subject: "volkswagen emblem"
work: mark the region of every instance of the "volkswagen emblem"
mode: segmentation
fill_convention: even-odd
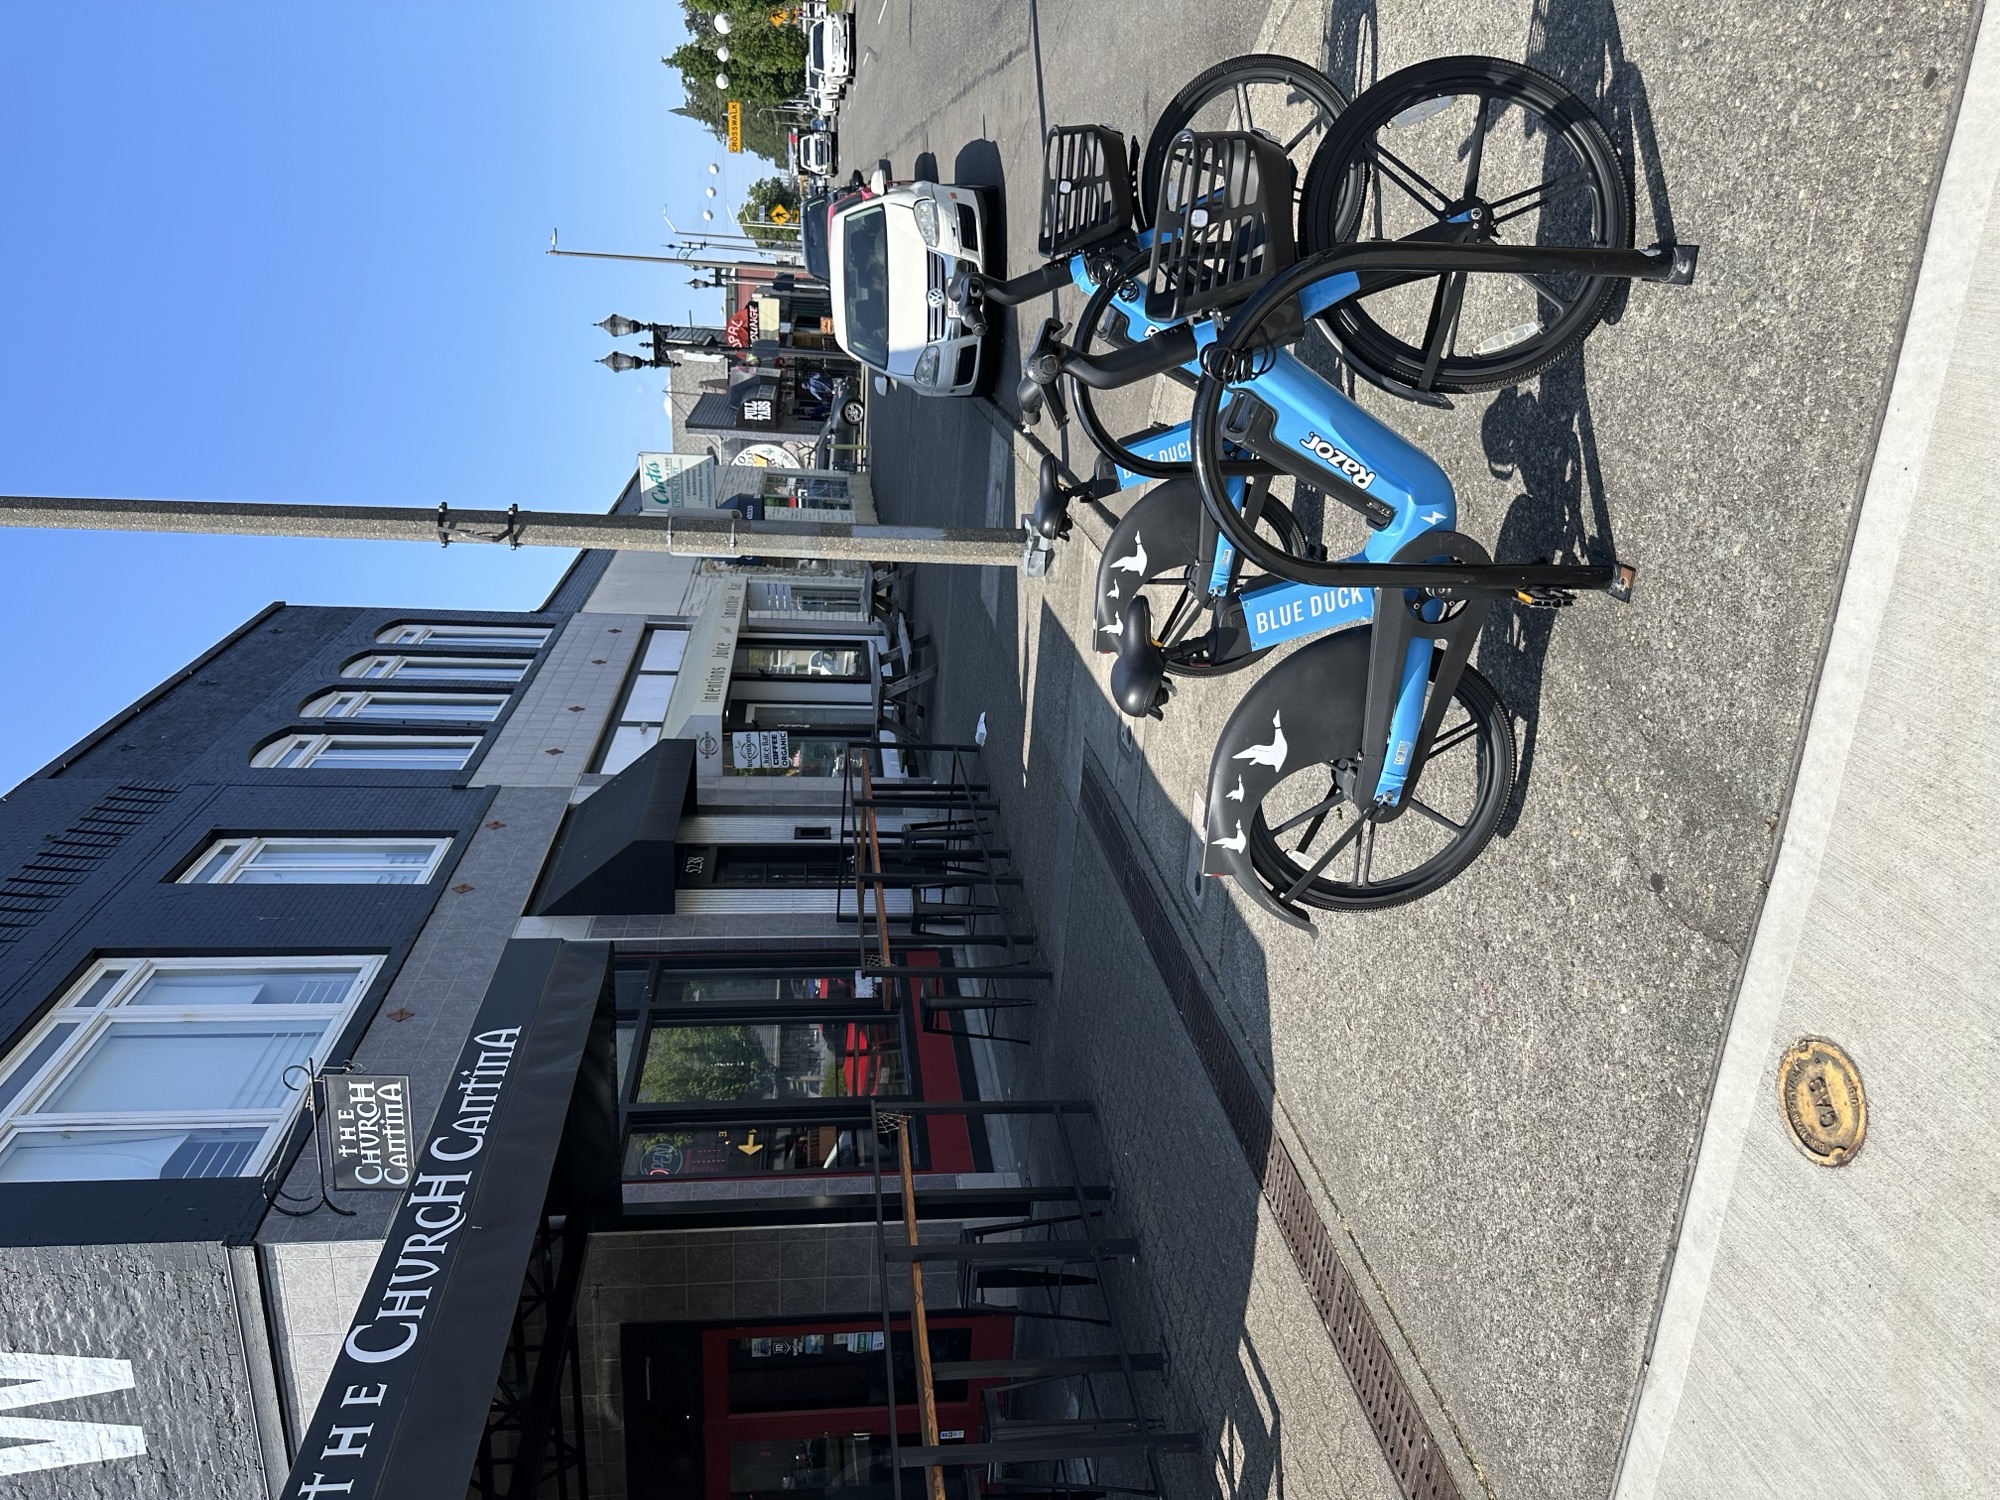
[[[933,287],[928,291],[926,301],[931,308],[941,308],[946,300],[944,290]]]

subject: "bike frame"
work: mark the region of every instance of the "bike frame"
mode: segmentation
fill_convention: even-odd
[[[1251,392],[1275,414],[1270,430],[1276,441],[1318,461],[1352,465],[1368,495],[1393,513],[1387,524],[1373,525],[1364,546],[1345,561],[1389,564],[1424,532],[1456,530],[1457,500],[1447,475],[1433,460],[1289,352],[1277,350],[1267,368],[1233,388]],[[1239,595],[1252,646],[1257,650],[1371,623],[1375,614],[1376,588],[1363,586],[1322,586],[1286,580]],[[1394,806],[1401,800],[1422,715],[1432,649],[1428,639],[1411,641],[1402,668],[1382,769],[1373,793],[1377,805]],[[1135,454],[1162,462],[1188,462],[1192,454],[1188,423],[1126,443]],[[1299,299],[1308,318],[1356,294],[1360,278],[1343,271],[1313,284]],[[1218,536],[1207,582],[1211,602],[1234,593],[1240,558],[1227,538]],[[1150,321],[1136,299],[1119,301],[1130,335],[1136,322],[1140,338],[1154,337],[1172,325]],[[1088,297],[1100,289],[1085,254],[1068,263],[1073,282]],[[1153,480],[1121,467],[1116,471],[1120,488],[1138,487]],[[1228,482],[1231,502],[1240,512],[1245,501],[1245,481],[1236,477]],[[1206,349],[1214,340],[1213,323],[1202,322],[1195,327],[1199,347]],[[1331,469],[1309,481],[1324,485],[1340,481]],[[1198,376],[1199,358],[1181,367]]]

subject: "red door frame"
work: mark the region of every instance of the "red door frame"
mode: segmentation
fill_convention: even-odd
[[[889,1409],[883,1405],[731,1415],[728,1410],[728,1343],[738,1338],[882,1331],[882,1320],[877,1316],[846,1319],[744,1324],[703,1329],[701,1336],[703,1408],[704,1500],[729,1500],[729,1455],[732,1442],[850,1435],[866,1432],[887,1438]],[[1013,1352],[1013,1317],[1008,1314],[946,1313],[931,1316],[929,1325],[934,1330],[970,1328],[973,1360],[1005,1359]],[[980,1392],[998,1381],[969,1381],[965,1401],[937,1405],[940,1431],[962,1430],[970,1436],[979,1428]],[[899,1391],[898,1417],[907,1435],[919,1430],[914,1394]],[[892,1321],[893,1332],[909,1333],[909,1319],[900,1316]]]

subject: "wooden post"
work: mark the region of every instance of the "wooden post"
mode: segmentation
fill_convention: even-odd
[[[915,1349],[922,1439],[926,1446],[936,1448],[940,1442],[922,1277],[922,1262],[913,1259],[909,1266],[913,1338]],[[906,1116],[898,1132],[900,1172],[907,1243],[914,1248],[919,1242],[909,1136],[914,1121]],[[926,1467],[928,1500],[946,1500],[942,1467],[931,1465]]]

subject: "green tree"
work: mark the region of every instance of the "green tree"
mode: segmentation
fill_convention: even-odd
[[[719,139],[726,139],[726,103],[733,98],[741,104],[744,148],[780,166],[785,163],[787,130],[777,122],[774,106],[804,93],[806,46],[804,34],[796,24],[773,25],[771,0],[683,0],[683,11],[691,40],[662,60],[680,75],[686,103],[674,112],[704,122]],[[726,37],[714,32],[713,19],[716,14],[729,14],[734,27]],[[716,45],[727,44],[731,54],[727,62],[717,61]],[[718,73],[731,80],[726,92],[714,86]]]
[[[767,177],[753,182],[746,190],[744,203],[738,214],[739,224],[750,237],[762,246],[798,244],[796,228],[800,211],[799,195],[794,185],[778,177]],[[774,229],[753,221],[771,220],[776,208],[782,208],[790,227]]]
[[[646,1102],[728,1102],[772,1097],[776,1074],[754,1027],[740,1026],[676,1026],[656,1028],[649,1038],[638,1097]]]

